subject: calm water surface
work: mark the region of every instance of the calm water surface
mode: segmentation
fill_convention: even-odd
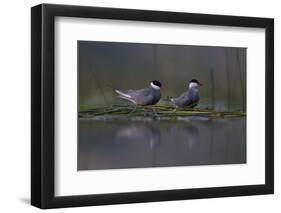
[[[78,162],[78,170],[116,169],[125,168],[138,168],[157,167],[180,166],[203,165],[228,164],[241,164],[246,163],[246,117],[238,118],[216,118],[214,119],[200,118],[176,121],[109,121],[79,120]]]

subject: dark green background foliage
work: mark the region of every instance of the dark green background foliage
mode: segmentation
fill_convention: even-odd
[[[139,89],[147,86],[151,80],[158,80],[164,85],[165,89],[162,96],[164,100],[166,96],[176,96],[186,90],[189,82],[192,78],[198,79],[203,85],[200,89],[200,94],[201,100],[198,107],[205,107],[228,111],[231,110],[246,110],[246,48],[221,47],[199,46],[175,45],[151,44],[129,43],[106,42],[78,41],[78,49],[79,107],[88,106],[106,106],[114,104],[127,103],[126,101],[117,99],[112,88],[125,89]]]

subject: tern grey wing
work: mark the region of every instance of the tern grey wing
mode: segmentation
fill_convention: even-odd
[[[133,90],[115,90],[119,95],[118,97],[128,100],[138,105],[146,105],[150,104],[151,101],[153,97],[152,96],[152,91],[148,88],[143,88],[145,89]]]
[[[152,104],[153,100],[153,93],[152,89],[148,88],[143,88],[145,89],[134,90],[129,93],[129,94],[134,101],[139,105],[147,105]]]
[[[176,98],[172,98],[171,101],[176,105],[180,107],[191,106],[193,107],[196,106],[199,100],[199,97],[198,90],[189,89],[189,90],[183,93],[178,97]]]
[[[190,97],[189,99],[188,91],[183,93],[179,96],[180,97],[174,98],[172,99],[172,103],[173,101],[176,105],[181,107],[189,105],[191,102]]]
[[[150,89],[148,88],[143,88],[145,89],[131,90],[127,90],[127,93],[132,97],[147,96],[151,95],[150,94]]]

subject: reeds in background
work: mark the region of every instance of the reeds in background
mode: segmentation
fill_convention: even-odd
[[[188,83],[191,79],[195,78],[202,82],[203,86],[200,89],[200,101],[197,109],[213,109],[219,111],[245,111],[246,107],[246,48],[198,46],[178,45],[146,44],[109,42],[78,41],[78,66],[79,86],[78,90],[79,96],[79,107],[90,106],[108,107],[117,104],[129,104],[116,98],[113,88],[122,89],[137,89],[147,87],[151,80],[160,80],[165,87],[165,91],[161,94],[163,98],[170,96],[174,97],[179,95],[188,88]],[[160,104],[165,103],[161,100]]]

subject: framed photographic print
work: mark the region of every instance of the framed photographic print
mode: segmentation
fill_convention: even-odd
[[[31,8],[31,59],[32,93],[31,186],[31,204],[40,208],[52,208],[174,200],[267,194],[273,194],[274,187],[274,20],[269,18],[244,17],[155,11],[43,4]]]

